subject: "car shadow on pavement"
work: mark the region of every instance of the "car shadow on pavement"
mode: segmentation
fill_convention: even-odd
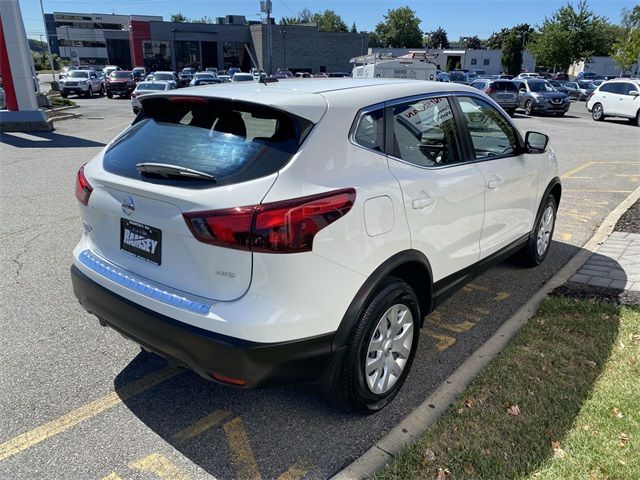
[[[105,143],[95,141],[74,136],[65,135],[53,132],[3,132],[0,136],[0,143],[5,143],[17,148],[65,148],[88,147],[98,147],[105,146]]]
[[[402,420],[437,388],[508,319],[518,310],[569,260],[582,249],[554,240],[546,262],[535,269],[524,269],[509,260],[483,274],[450,298],[426,320],[412,369],[403,388],[394,400],[383,412],[369,416],[352,415],[340,411],[312,388],[301,386],[254,390],[235,389],[208,381],[187,370],[153,388],[135,396],[121,395],[123,403],[148,427],[197,465],[217,478],[240,478],[247,473],[247,464],[263,478],[274,478],[291,469],[308,472],[310,477],[329,477],[353,461]],[[125,385],[167,366],[166,361],[154,354],[141,351],[113,381],[118,394]],[[589,394],[590,388],[572,393],[572,419]],[[567,432],[572,424],[568,421],[555,427]],[[486,312],[473,320],[468,314],[473,312]]]

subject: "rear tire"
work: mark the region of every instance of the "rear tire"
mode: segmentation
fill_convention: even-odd
[[[60,94],[62,98],[68,98],[68,93],[67,93],[63,91],[61,91]]]
[[[332,396],[335,403],[344,410],[366,414],[375,413],[390,403],[402,386],[409,371],[417,349],[420,324],[418,300],[412,287],[400,279],[389,277],[374,292],[365,304],[347,344],[339,375],[333,386]]]
[[[592,117],[594,121],[603,121],[605,117],[602,105],[600,103],[596,103],[592,108]]]
[[[507,112],[509,116],[513,117],[515,115],[516,109],[514,108],[509,108],[511,109],[507,109],[506,112]]]
[[[557,207],[555,199],[552,195],[549,195],[546,200],[542,208],[542,212],[535,224],[529,241],[525,247],[516,255],[517,259],[526,267],[534,267],[540,265],[546,257],[550,248],[555,226]]]
[[[107,95],[108,99],[112,99],[113,97],[113,93],[111,92],[107,92]]]

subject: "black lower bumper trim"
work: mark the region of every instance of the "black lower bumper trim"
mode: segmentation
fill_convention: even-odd
[[[229,377],[246,381],[245,387],[252,388],[302,383],[319,382],[331,356],[333,333],[299,340],[275,343],[258,343],[219,334],[183,323],[136,304],[106,289],[87,277],[77,267],[71,266],[71,274],[74,294],[87,312],[97,316],[100,321],[146,348],[178,364],[189,368],[205,378],[212,380],[211,373],[216,373]]]

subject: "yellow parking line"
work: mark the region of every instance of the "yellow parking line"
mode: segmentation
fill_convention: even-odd
[[[483,315],[487,315],[491,312],[489,311],[491,310],[480,307],[474,307],[474,311],[475,311]]]
[[[163,455],[158,453],[154,453],[143,458],[130,463],[129,467],[133,469],[151,473],[163,480],[189,480],[189,477],[180,469],[173,464],[168,458]]]
[[[493,300],[497,302],[500,302],[505,300],[509,297],[509,293],[507,292],[498,292],[494,298]]]
[[[113,472],[110,473],[110,474],[102,478],[104,479],[101,480],[123,480],[117,473]]]
[[[577,189],[566,189],[565,192],[573,192],[594,193],[631,193],[634,191],[630,190],[603,190]]]
[[[554,235],[562,241],[569,241],[572,237],[573,236],[571,233],[565,232],[559,232]]]
[[[463,290],[474,290],[486,292],[490,289],[484,286],[473,283],[469,283],[463,287]]]
[[[261,476],[258,470],[255,460],[247,434],[242,421],[238,416],[232,420],[224,424],[223,428],[225,432],[232,454],[232,461],[236,468],[237,478],[245,480],[260,480]]]
[[[278,476],[276,480],[297,480],[301,478],[309,471],[310,467],[302,462],[296,462],[284,472],[279,476]]]
[[[224,410],[216,410],[182,430],[176,433],[173,438],[175,442],[183,442],[199,435],[232,415],[231,412]]]
[[[432,325],[437,326],[444,329],[459,333],[465,332],[469,330],[475,326],[476,324],[468,321],[464,321],[459,323],[450,323],[435,319],[430,319],[428,316],[427,319]]]
[[[597,162],[587,162],[585,163],[580,165],[568,171],[561,175],[561,178],[569,178],[574,174],[579,172],[595,164]]]
[[[58,418],[0,444],[0,461],[4,460],[45,440],[63,432],[82,422],[118,405],[125,400],[152,388],[178,374],[181,370],[167,367],[148,375],[98,399],[84,405]]]
[[[425,333],[429,336],[433,338],[437,341],[436,345],[436,349],[441,352],[447,349],[456,343],[456,339],[448,335],[440,334],[434,332],[427,329],[423,329]]]

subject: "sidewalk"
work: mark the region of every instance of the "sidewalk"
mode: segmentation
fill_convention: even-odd
[[[602,289],[603,294],[608,295],[623,292],[629,292],[634,298],[640,296],[640,202],[636,202],[618,221],[613,231],[599,248],[576,273],[568,281],[573,284],[580,284],[597,289]]]

